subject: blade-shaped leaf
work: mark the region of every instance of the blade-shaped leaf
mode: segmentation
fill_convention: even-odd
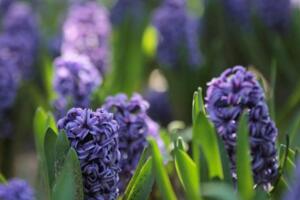
[[[149,141],[150,146],[152,151],[153,161],[153,166],[157,183],[162,196],[163,196],[163,199],[172,200],[176,200],[176,196],[173,190],[167,173],[163,165],[163,160],[160,153],[158,146],[156,142],[153,138],[150,138]]]
[[[150,157],[141,168],[134,181],[128,195],[125,196],[127,197],[122,199],[127,200],[141,200],[148,199],[148,197],[152,189],[153,183],[154,183],[154,179],[152,167],[153,167],[152,158]]]
[[[239,193],[244,200],[249,200],[253,198],[254,194],[253,183],[253,179],[251,165],[251,161],[249,145],[248,124],[248,118],[246,114],[244,113],[241,117],[238,128],[237,141],[237,159],[236,157],[237,164],[237,184]]]
[[[130,192],[132,189],[132,188],[136,181],[137,177],[138,177],[141,170],[147,160],[148,157],[150,153],[150,151],[149,147],[148,147],[144,149],[142,154],[141,155],[139,162],[137,166],[134,174],[130,180],[129,184],[127,186],[124,194],[123,199],[128,199],[128,196]]]
[[[34,126],[35,140],[38,156],[39,157],[41,157],[43,155],[43,151],[44,139],[46,131],[48,127],[47,119],[47,115],[45,111],[40,107],[36,110],[36,112],[34,118]]]
[[[48,128],[45,136],[44,145],[45,155],[47,166],[48,175],[49,183],[49,188],[52,188],[55,178],[55,170],[54,166],[55,162],[55,145],[57,137],[57,134],[51,129],[53,128]]]
[[[201,192],[202,192],[204,197],[209,197],[213,199],[224,200],[239,200],[234,189],[228,185],[223,183],[217,182],[216,183],[212,182],[214,183],[206,183],[202,185]]]
[[[84,198],[83,192],[82,177],[80,167],[80,165],[75,151],[72,147],[69,151],[67,156],[63,167],[61,172],[57,178],[52,191],[52,196],[53,200],[83,200]]]
[[[216,178],[223,179],[224,177],[223,172],[218,143],[217,136],[216,134],[213,126],[207,118],[203,112],[200,112],[197,117],[194,123],[193,128],[193,142],[195,142],[199,144],[202,150],[207,162],[209,171],[209,177],[212,178]]]
[[[63,130],[62,132],[58,132],[60,133],[58,134],[55,146],[55,177],[57,177],[64,164],[66,157],[70,148],[69,140],[68,140],[67,136]]]
[[[52,113],[50,112],[48,112],[47,118],[48,122],[48,126],[53,129],[53,130],[56,134],[58,131],[55,118],[54,117]]]
[[[199,182],[200,184],[199,177],[197,167],[190,157],[182,150],[178,148],[177,147],[174,151],[175,165],[177,173],[182,184],[185,190],[187,199],[194,200],[201,199],[200,191],[200,187]]]

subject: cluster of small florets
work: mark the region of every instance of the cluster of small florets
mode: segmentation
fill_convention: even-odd
[[[116,200],[118,196],[118,189],[119,175],[118,177],[119,169],[120,153],[118,149],[118,131],[119,127],[117,121],[114,120],[112,114],[100,109],[94,112],[89,109],[74,108],[69,111],[65,117],[58,121],[58,125],[59,129],[64,130],[69,138],[71,145],[77,152],[80,163],[83,179],[85,199],[103,199]]]
[[[14,61],[19,69],[21,74],[25,78],[29,78],[32,73],[32,69],[34,62],[37,49],[38,34],[37,27],[37,23],[36,18],[30,6],[26,3],[17,2],[15,3],[11,4],[5,15],[3,21],[3,32],[1,37],[3,37],[0,48],[0,51],[6,51],[6,57]]]
[[[54,63],[55,70],[54,79],[54,88],[58,96],[54,103],[54,106],[56,111],[56,115],[58,118],[65,115],[66,111],[71,107],[82,107],[84,108],[89,107],[90,103],[91,95],[96,88],[101,84],[102,80],[100,75],[98,71],[86,56],[80,55],[66,54],[61,57],[57,58]]]
[[[276,153],[275,142],[277,135],[277,130],[274,123],[270,118],[268,109],[266,104],[263,90],[253,74],[241,66],[237,66],[229,69],[222,73],[220,77],[213,79],[208,85],[209,87],[207,92],[206,101],[207,110],[210,118],[215,125],[218,133],[224,141],[232,166],[233,177],[236,178],[236,167],[235,154],[236,146],[237,128],[241,114],[245,111],[248,113],[249,119],[249,132],[252,161],[252,167],[255,183],[259,185],[268,186],[277,177],[278,171],[277,155]]]
[[[3,200],[35,200],[34,193],[33,189],[32,189],[28,183],[23,180],[19,179],[13,179],[8,182],[9,183],[4,184],[0,184],[0,199]]]
[[[251,1],[245,0],[223,0],[223,3],[225,11],[234,21],[243,26],[249,26],[253,17],[256,17],[268,27],[275,30],[282,31],[286,30],[289,24],[291,19],[291,14],[292,6],[290,0],[255,0]]]
[[[113,97],[108,97],[105,102],[103,106],[104,109],[114,114],[114,118],[118,123],[120,127],[119,134],[119,147],[121,154],[121,159],[120,164],[121,170],[120,177],[121,179],[119,187],[123,191],[128,181],[131,177],[136,167],[139,160],[141,154],[147,143],[146,138],[148,131],[148,127],[146,122],[147,114],[146,112],[149,106],[147,102],[143,100],[141,96],[137,94],[133,95],[131,99],[128,99],[126,95],[120,94]]]
[[[92,62],[102,75],[108,70],[109,63],[110,57],[109,39],[111,31],[111,27],[109,19],[109,15],[106,9],[102,7],[95,2],[91,1],[92,2],[78,3],[73,5],[70,9],[67,19],[64,24],[63,31],[62,52],[71,52],[88,56]]]
[[[163,65],[169,67],[176,67],[181,64],[187,63],[192,66],[198,66],[201,62],[201,54],[199,49],[198,32],[199,31],[198,22],[190,16],[188,14],[186,6],[184,0],[165,0],[161,6],[155,11],[153,21],[154,26],[156,27],[159,33],[159,41],[158,45],[157,52],[158,61]]]

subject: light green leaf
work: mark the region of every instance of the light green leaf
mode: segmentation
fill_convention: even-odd
[[[151,192],[154,181],[153,170],[152,171],[153,165],[152,158],[150,157],[145,163],[139,171],[139,172],[136,177],[130,191],[127,192],[129,192],[128,197],[126,194],[126,198],[122,198],[125,200],[141,200],[148,199],[150,192]]]
[[[43,149],[44,139],[46,131],[48,127],[47,119],[47,115],[45,111],[40,107],[36,110],[36,112],[34,118],[34,125],[35,141],[38,154],[38,156],[41,160],[41,156],[44,154]]]
[[[137,166],[134,174],[130,180],[130,181],[127,186],[125,191],[123,199],[128,199],[128,196],[139,175],[141,170],[144,165],[144,164],[147,160],[148,157],[150,153],[150,151],[149,147],[148,147],[144,149],[140,157],[140,158],[139,162]]]
[[[202,199],[201,198],[200,191],[200,187],[199,182],[200,184],[199,177],[197,167],[190,157],[181,149],[177,147],[174,151],[175,165],[177,173],[182,184],[185,190],[187,199],[194,200]]]
[[[216,178],[222,179],[224,178],[222,164],[219,149],[217,137],[213,126],[207,118],[203,112],[200,112],[197,117],[194,123],[193,128],[193,142],[195,142],[199,144],[201,148],[206,159],[208,165],[209,175],[210,178]]]
[[[243,200],[249,200],[253,198],[254,196],[254,188],[252,172],[251,165],[251,159],[249,145],[248,124],[248,118],[247,116],[244,112],[240,120],[238,128],[237,141],[237,159],[236,157],[237,165],[237,184],[239,193],[241,196]]]
[[[80,165],[75,151],[72,147],[69,151],[67,156],[63,167],[61,172],[57,178],[52,191],[52,199],[55,200],[83,200],[84,198],[83,192],[82,177],[80,169]]]
[[[56,125],[56,121],[52,113],[50,112],[49,111],[47,116],[48,116],[47,120],[48,118],[48,126],[53,129],[54,132],[57,133],[58,133],[58,130]]]
[[[55,142],[56,144],[57,134],[51,129],[53,128],[48,128],[46,132],[44,143],[45,156],[47,165],[47,169],[49,182],[49,188],[52,188],[55,178],[55,170],[54,166],[55,160]]]
[[[4,176],[0,173],[0,184],[6,183],[7,182]]]
[[[236,192],[233,188],[226,184],[219,182],[215,182],[210,183],[206,183],[202,185],[201,192],[203,193],[203,197],[208,197],[213,199],[224,200],[239,200],[239,199],[236,194]]]
[[[58,134],[55,146],[55,163],[54,167],[55,171],[55,176],[56,178],[59,174],[64,164],[64,162],[69,151],[70,147],[69,141],[67,137],[67,136],[63,130],[62,132],[58,132],[60,133]]]
[[[157,183],[159,189],[161,194],[163,197],[163,199],[170,200],[176,200],[176,196],[173,190],[167,173],[163,165],[163,160],[160,153],[158,146],[156,142],[153,138],[150,138],[149,141],[150,146],[152,151],[153,161],[153,166]]]

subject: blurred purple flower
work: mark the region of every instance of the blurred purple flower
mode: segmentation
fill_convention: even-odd
[[[291,4],[291,0],[255,0],[255,5],[254,5],[257,10],[258,15],[266,26],[270,28],[275,30],[282,31],[286,30],[291,20],[291,13],[292,9]]]
[[[83,54],[89,57],[94,65],[95,65],[102,75],[108,70],[110,59],[110,48],[109,43],[110,39],[111,27],[107,10],[99,5],[95,2],[85,2],[87,3],[76,4],[71,7],[66,21],[65,22],[63,28],[63,34],[62,53],[71,52],[79,54]]]
[[[2,45],[5,38],[1,36],[0,37],[0,111],[1,113],[6,110],[10,108],[13,104],[16,96],[19,85],[20,80],[19,76],[19,72],[17,67],[15,63],[9,58],[11,57],[6,57],[6,53],[5,49]]]
[[[61,57],[57,58],[54,62],[55,67],[54,78],[54,88],[58,95],[58,97],[54,103],[55,110],[62,114],[57,113],[58,117],[66,114],[65,111],[72,107],[83,107],[85,108],[90,106],[90,100],[92,94],[102,82],[102,78],[95,67],[86,56],[73,54],[66,54]]]
[[[8,9],[10,5],[15,1],[13,0],[0,0],[0,16],[2,16],[2,14],[6,14],[5,13]]]
[[[197,20],[188,15],[188,12],[184,0],[165,0],[163,4],[155,11],[153,21],[154,26],[156,27],[159,33],[159,42],[157,52],[158,59],[160,63],[168,67],[173,68],[181,64],[187,63],[192,66],[196,66],[201,64],[201,53],[199,47],[198,33],[199,29]]]
[[[119,178],[118,174],[119,170],[120,153],[118,149],[118,123],[113,119],[113,115],[101,109],[99,109],[95,112],[89,109],[73,108],[67,112],[66,116],[58,121],[58,128],[61,130],[65,130],[72,147],[76,150],[79,159],[83,177],[85,199],[105,199],[116,200],[118,196],[118,186]]]
[[[146,121],[148,117],[146,112],[149,106],[148,102],[144,101],[142,97],[138,94],[134,94],[131,99],[128,99],[126,95],[120,94],[115,96],[107,98],[103,106],[103,108],[110,112],[114,114],[114,119],[118,122],[120,127],[119,134],[119,147],[121,154],[120,169],[121,167],[120,179],[120,183],[119,185],[120,191],[123,191],[134,172],[140,158],[141,154],[143,150],[147,144],[146,137],[148,133],[148,127]]]
[[[0,184],[0,199],[3,200],[32,200],[36,199],[34,196],[34,191],[26,181],[19,179],[12,179],[6,184]]]
[[[296,169],[295,169],[293,177],[294,181],[291,185],[290,190],[288,190],[284,196],[283,200],[298,200],[300,195],[300,160],[298,160],[296,165]]]
[[[145,15],[146,11],[146,2],[142,0],[118,0],[114,5],[111,11],[111,20],[114,25],[118,25],[122,23],[127,19],[138,20],[143,20],[143,16]]]
[[[276,154],[275,142],[277,135],[277,130],[274,123],[270,118],[268,109],[266,104],[263,90],[253,74],[247,71],[242,66],[236,66],[236,67],[228,69],[221,74],[219,78],[214,78],[208,85],[206,100],[206,105],[209,116],[215,125],[218,133],[224,141],[232,166],[233,177],[236,178],[235,148],[236,146],[236,134],[239,118],[244,110],[248,112],[249,118],[249,132],[252,160],[252,167],[255,183],[260,185],[267,186],[277,177],[278,171],[277,155]]]
[[[34,62],[35,56],[37,52],[38,32],[36,17],[33,13],[32,9],[25,3],[17,2],[11,5],[8,10],[3,20],[3,30],[6,36],[1,42],[1,46],[4,46],[7,50],[9,55],[8,56],[9,59],[13,59],[17,64],[21,71],[24,78],[28,78],[32,72],[32,66]]]
[[[254,14],[257,17],[268,27],[275,30],[281,31],[285,30],[288,26],[291,19],[291,0],[223,0],[224,9],[226,14],[230,14],[229,15],[235,23],[236,22],[242,26],[249,26],[251,23],[251,19]]]
[[[145,99],[149,102],[150,106],[148,110],[148,113],[151,118],[156,121],[161,123],[162,125],[166,126],[172,119],[172,113],[170,104],[170,100],[168,96],[168,92],[166,91],[158,91],[151,89],[147,91],[145,95]]]
[[[164,142],[160,136],[160,126],[154,121],[149,117],[146,118],[146,122],[148,129],[148,135],[154,138],[156,141],[160,150],[162,154],[166,153],[166,151],[165,147]]]

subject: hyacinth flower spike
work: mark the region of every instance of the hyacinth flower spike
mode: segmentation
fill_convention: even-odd
[[[219,135],[223,140],[228,153],[231,164],[232,175],[235,180],[236,178],[236,136],[239,119],[244,110],[246,111],[249,116],[248,124],[249,128],[249,135],[252,160],[252,169],[255,183],[264,187],[269,188],[278,175],[278,164],[275,143],[277,135],[277,129],[274,123],[270,117],[263,90],[253,74],[241,66],[236,66],[225,71],[217,78],[215,78],[209,83],[206,98],[206,105],[208,114],[215,126]]]
[[[33,200],[37,199],[35,197],[34,191],[26,181],[19,179],[15,178],[10,180],[9,181],[9,182],[4,184],[0,184],[0,199],[3,200]]]
[[[119,192],[117,185],[119,181],[119,169],[120,153],[118,149],[118,135],[119,127],[117,121],[114,120],[112,114],[100,109],[94,112],[89,109],[73,108],[69,110],[66,116],[58,121],[58,128],[65,131],[72,147],[74,148],[78,155],[82,173],[85,197],[86,200],[98,199],[101,200],[116,200],[118,196]]]

